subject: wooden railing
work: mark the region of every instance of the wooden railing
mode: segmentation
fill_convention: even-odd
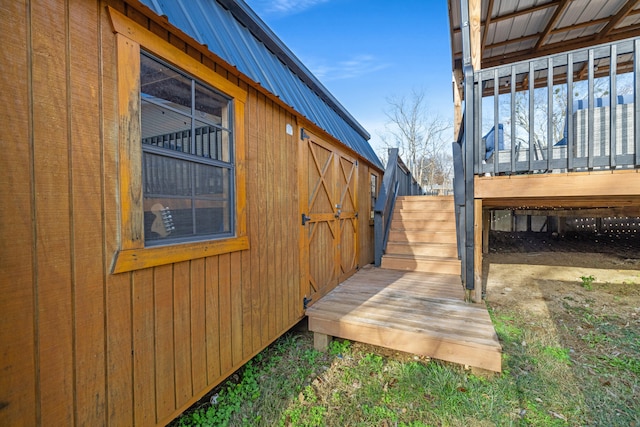
[[[391,220],[396,197],[406,195],[419,195],[424,193],[422,189],[407,167],[399,156],[399,151],[396,147],[388,150],[388,161],[383,178],[381,188],[374,209],[374,231],[375,237],[374,242],[375,264],[379,268],[386,247]]]
[[[476,174],[502,174],[541,173],[557,171],[577,171],[640,166],[640,134],[636,132],[635,123],[640,123],[640,83],[636,78],[640,64],[640,39],[631,39],[478,71],[474,72],[473,96],[465,103],[474,102],[474,130],[467,133],[473,140],[474,169]]]

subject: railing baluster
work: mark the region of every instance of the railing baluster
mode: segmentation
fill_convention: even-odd
[[[587,148],[588,161],[587,165],[589,170],[592,170],[594,166],[594,133],[595,125],[594,127],[595,116],[594,105],[595,107],[594,98],[594,50],[589,48],[588,53],[588,109],[587,132],[587,139],[588,143]]]
[[[534,155],[537,155],[535,151],[535,134],[534,130],[535,126],[535,93],[534,95],[535,87],[535,74],[534,63],[532,60],[529,64],[528,78],[529,104],[529,128],[528,132],[529,144],[528,171],[532,171],[532,167],[534,160]]]
[[[500,172],[499,169],[500,138],[499,125],[499,80],[498,67],[494,71],[494,122],[493,126],[494,132],[494,142],[493,163],[494,165],[493,170],[496,175]]]
[[[515,112],[516,108],[515,104],[516,86],[516,70],[514,65],[512,65],[511,70],[510,105],[511,129],[511,154],[510,159],[511,165],[510,172],[515,174],[516,168],[516,148],[517,142],[516,135],[516,131]]]
[[[573,54],[568,52],[567,57],[567,111],[566,115],[567,137],[566,136],[567,143],[566,147],[567,165],[567,171],[573,171],[574,147],[574,128],[573,105]]]
[[[638,128],[640,125],[640,52],[640,39],[636,39],[634,42],[633,57],[634,89],[634,133],[635,149],[634,151],[635,165],[640,167],[640,131]]]
[[[554,145],[553,136],[553,124],[552,120],[553,116],[553,81],[554,83],[553,74],[554,74],[553,67],[553,57],[549,57],[547,63],[547,157],[546,168],[547,172],[552,171],[553,145]]]
[[[610,156],[609,165],[612,169],[616,167],[617,144],[617,78],[617,46],[613,43],[610,47],[610,56],[609,60],[610,68],[609,72],[610,96],[609,110],[610,112],[610,131],[609,146]]]
[[[474,173],[480,173],[481,157],[485,150],[482,146],[481,122],[482,116],[482,75],[481,73],[475,73],[474,82],[475,80],[473,98],[474,108],[477,112],[474,118],[474,141],[476,149],[474,151]]]
[[[487,170],[487,165],[485,165],[483,161],[486,157],[486,144],[482,142],[483,136],[483,132],[482,125],[483,121],[482,112],[482,100],[484,95],[483,86],[483,75],[480,72],[474,73],[474,80],[476,84],[474,85],[474,110],[478,119],[476,125],[475,135],[477,135],[477,139],[473,139],[475,144],[477,140],[477,147],[475,151],[474,165],[475,165],[474,173],[479,174],[484,174]],[[475,102],[479,98],[479,102]]]

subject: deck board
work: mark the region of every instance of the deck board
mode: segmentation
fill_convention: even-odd
[[[309,328],[313,332],[385,347],[494,371],[501,371],[501,347],[485,306],[481,304],[469,304],[464,302],[464,293],[458,276],[452,275],[400,271],[368,267],[361,270],[307,309]]]

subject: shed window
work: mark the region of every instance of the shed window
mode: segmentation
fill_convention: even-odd
[[[142,51],[140,58],[140,79],[143,197],[145,233],[145,246],[234,236],[234,176],[232,120],[232,101],[215,90]]]
[[[378,191],[378,179],[377,175],[371,174],[370,177],[370,188],[371,200],[370,219],[373,220],[374,218],[374,210],[377,199]]]
[[[107,8],[116,39],[118,103],[118,146],[119,244],[113,260],[112,273],[122,273],[249,249],[246,215],[245,106],[248,93],[236,82],[232,81],[111,7]]]

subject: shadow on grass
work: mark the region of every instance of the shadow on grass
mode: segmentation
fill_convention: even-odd
[[[488,290],[488,301],[504,353],[503,370],[514,379],[520,403],[528,412],[522,417],[535,425],[559,424],[617,426],[640,425],[640,301],[640,287],[637,270],[615,270],[551,266],[538,263],[529,265],[501,264],[494,259],[484,272]],[[585,254],[585,265],[597,266],[594,259]],[[564,265],[562,254],[556,254],[558,265]],[[594,277],[587,287],[580,273],[585,277]],[[575,276],[575,281],[566,279]]]

